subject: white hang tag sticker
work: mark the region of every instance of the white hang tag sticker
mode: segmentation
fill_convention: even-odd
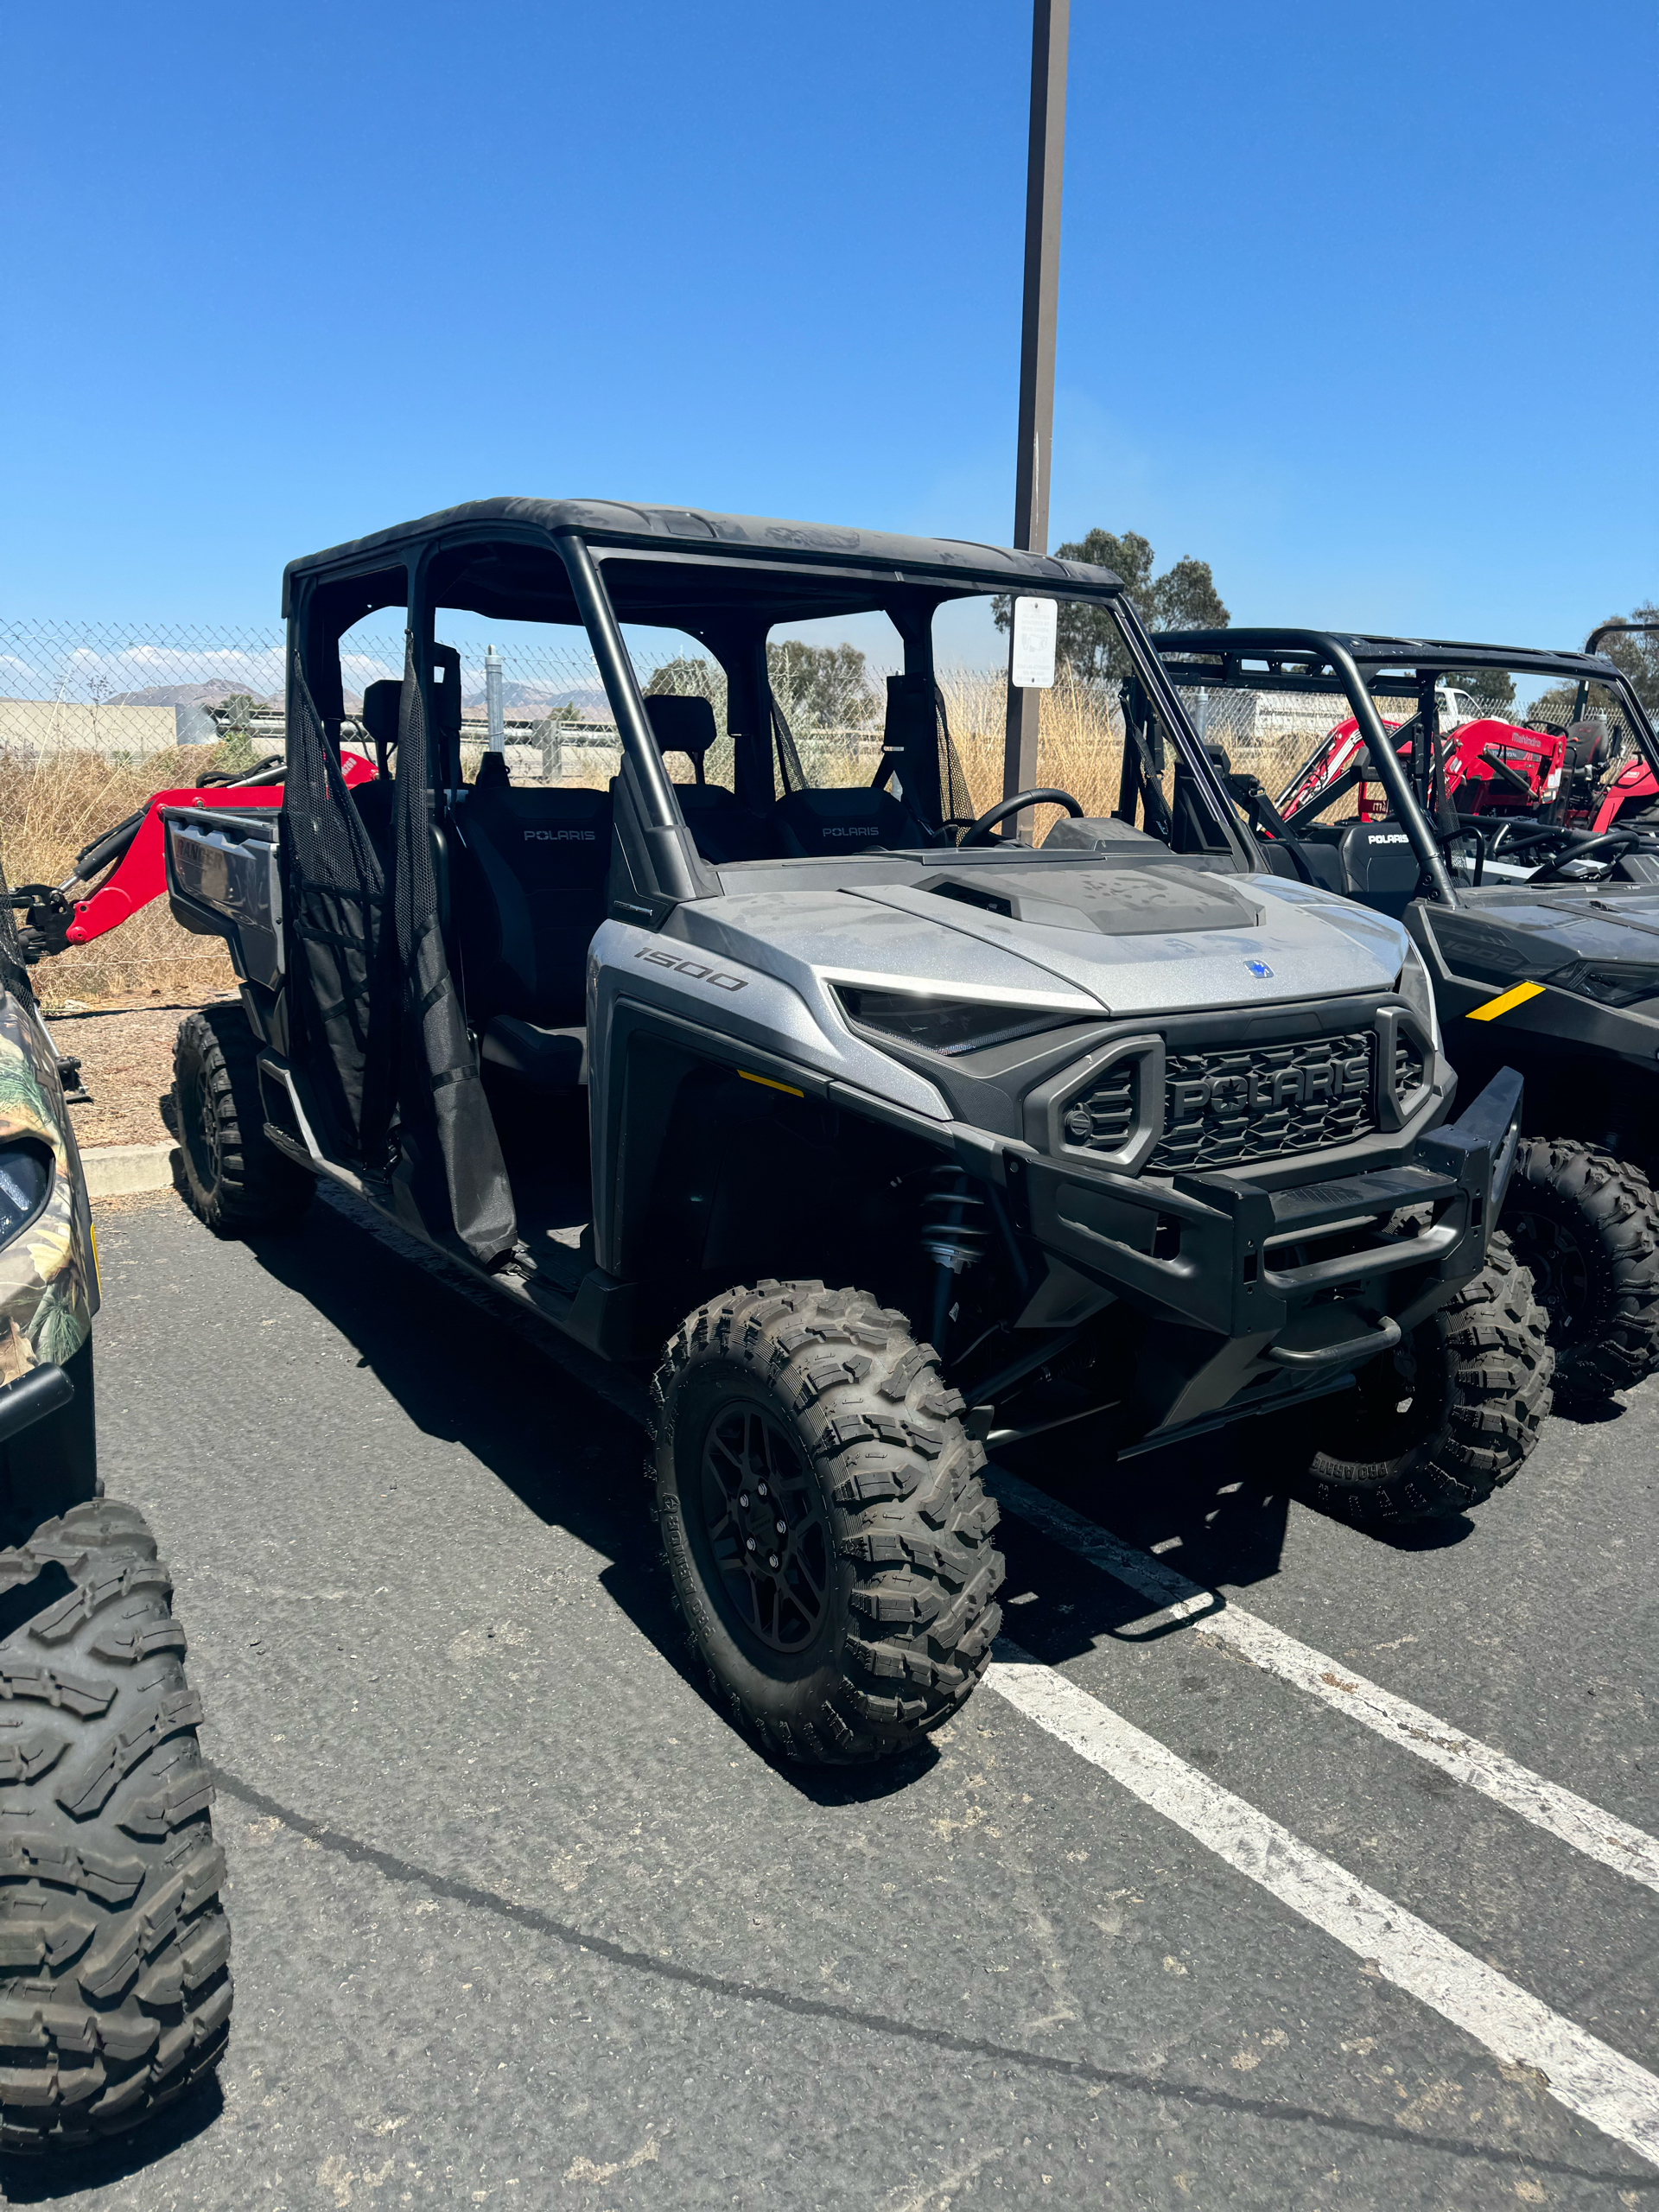
[[[1015,596],[1014,600],[1010,674],[1012,683],[1018,688],[1052,688],[1054,682],[1058,607],[1052,599]]]

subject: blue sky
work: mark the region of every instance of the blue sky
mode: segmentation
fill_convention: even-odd
[[[296,0],[284,9],[72,3],[13,11],[3,175],[10,331],[4,350],[0,613],[216,623],[272,621],[286,557],[456,500],[499,492],[604,493],[1000,540],[1010,531],[1029,38],[1027,0],[471,1]],[[1202,1],[1139,10],[1074,0],[1052,504],[1055,542],[1098,524],[1210,560],[1235,620],[1307,621],[1560,645],[1659,588],[1656,156],[1647,105],[1659,55],[1652,0],[1580,8],[1398,0],[1387,10]]]

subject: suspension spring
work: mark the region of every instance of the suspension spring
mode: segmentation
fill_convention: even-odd
[[[963,1168],[954,1165],[942,1165],[930,1171],[921,1205],[921,1242],[927,1256],[954,1276],[981,1259],[990,1240],[986,1199],[976,1191]]]

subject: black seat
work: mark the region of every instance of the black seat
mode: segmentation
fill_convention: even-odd
[[[474,787],[458,817],[457,826],[465,856],[457,886],[456,915],[469,1015],[481,1027],[495,1014],[512,1015],[539,1027],[556,1028],[584,1020],[586,957],[590,940],[604,918],[612,838],[612,804],[608,792],[586,789],[513,788],[503,777]]]
[[[645,703],[659,752],[681,752],[692,760],[696,782],[676,785],[676,797],[701,856],[715,866],[774,856],[775,849],[764,821],[739,803],[733,791],[705,781],[705,757],[715,741],[716,728],[712,703],[700,695],[647,695]]]
[[[489,750],[483,754],[474,778],[473,790],[477,791],[509,786],[510,783],[505,753]]]
[[[584,1024],[558,1028],[538,1027],[513,1015],[499,1014],[490,1018],[484,1028],[480,1054],[486,1065],[503,1070],[541,1088],[566,1090],[587,1082],[587,1033]]]
[[[1374,909],[1399,918],[1415,894],[1420,876],[1420,863],[1404,831],[1395,823],[1353,822],[1343,830],[1338,847],[1342,893]]]
[[[786,794],[772,810],[771,820],[783,853],[791,856],[834,857],[880,847],[906,850],[935,842],[918,825],[903,804],[884,790],[859,786],[805,789]]]

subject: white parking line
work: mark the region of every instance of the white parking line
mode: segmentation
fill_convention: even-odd
[[[1160,1607],[1157,1619],[1193,1618],[1203,1634],[1224,1643],[1255,1666],[1306,1692],[1611,1869],[1659,1892],[1659,1840],[1369,1680],[1249,1612],[1199,1588],[1152,1554],[1136,1550],[1011,1474],[993,1468],[987,1479],[1000,1503],[1047,1535],[1099,1567]]]
[[[1586,2032],[1191,1765],[1066,1677],[1002,1640],[983,1685],[1402,1989],[1465,2031],[1503,2062],[1536,2069],[1560,2104],[1659,2167],[1659,2078]]]

